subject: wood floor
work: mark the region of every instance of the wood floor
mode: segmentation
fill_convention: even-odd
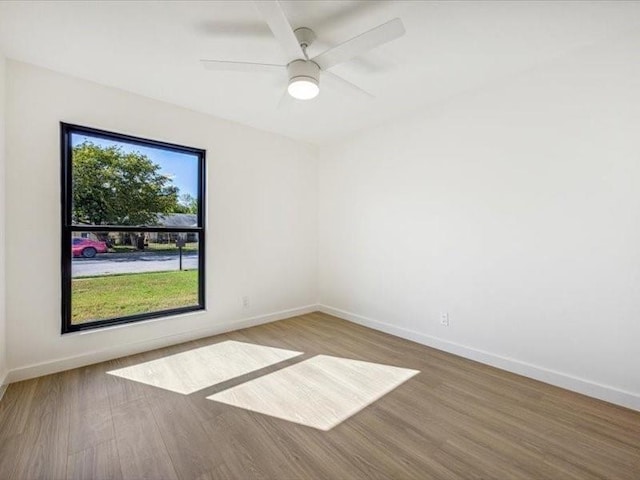
[[[501,479],[578,479],[640,479],[640,414],[352,324],[324,314],[316,313],[10,385],[0,405],[0,479],[244,479]],[[391,365],[421,371],[405,383],[327,432],[206,399],[210,395],[322,354]],[[180,394],[110,375],[105,372],[226,340],[239,341],[303,352],[301,355],[188,395]]]

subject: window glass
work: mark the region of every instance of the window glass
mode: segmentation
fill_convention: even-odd
[[[131,143],[124,141],[109,140],[87,134],[71,133],[72,157],[72,223],[76,225],[161,225],[170,219],[161,217],[176,213],[198,214],[198,188],[199,160],[198,155]],[[194,220],[191,225],[183,226],[198,226]]]
[[[120,232],[112,231],[105,235],[91,232],[87,238],[72,238],[72,324],[76,325],[94,321],[198,305],[199,236],[197,232]],[[141,240],[145,248],[141,250],[136,247]]]
[[[204,308],[204,151],[197,149],[77,126],[62,124],[62,282],[63,286],[62,331],[67,332],[151,318]]]

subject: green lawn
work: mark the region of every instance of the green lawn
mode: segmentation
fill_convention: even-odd
[[[79,324],[92,320],[97,320],[194,305],[198,305],[198,273],[197,270],[177,271],[113,275],[72,279],[72,324]]]

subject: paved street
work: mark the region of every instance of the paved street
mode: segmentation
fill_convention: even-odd
[[[74,258],[72,265],[72,277],[85,276],[162,271],[178,270],[179,266],[179,256],[175,254],[144,252],[134,252],[132,253],[113,253],[99,254],[94,258],[90,259],[82,258]],[[198,256],[197,252],[183,252],[183,269],[196,269],[198,266]]]

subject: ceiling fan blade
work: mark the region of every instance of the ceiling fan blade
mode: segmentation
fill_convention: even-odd
[[[291,109],[295,101],[293,97],[288,93],[287,89],[285,89],[283,94],[279,100],[277,108],[285,111]]]
[[[374,99],[375,96],[352,83],[337,75],[331,72],[327,71],[322,71],[322,81],[327,80],[331,84],[351,94],[355,94],[368,99]]]
[[[241,62],[230,61],[212,60],[203,59],[199,60],[206,69],[222,71],[254,72],[271,72],[282,71],[285,67],[284,65],[268,64],[263,63]]]
[[[280,4],[277,0],[268,1],[264,0],[256,0],[254,3],[259,11],[263,16],[276,39],[280,44],[286,55],[288,61],[305,58],[302,50],[292,28],[289,23]]]
[[[359,55],[380,45],[400,37],[406,32],[402,22],[398,17],[392,20],[359,35],[339,45],[328,50],[312,59],[323,71]]]

